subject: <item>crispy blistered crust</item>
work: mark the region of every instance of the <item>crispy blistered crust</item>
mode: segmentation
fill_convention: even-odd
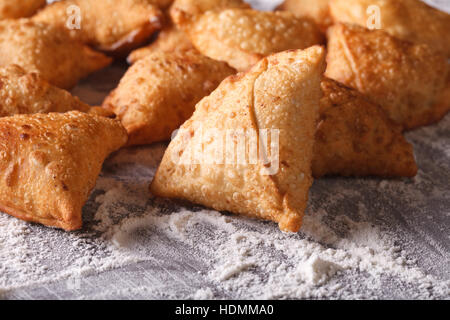
[[[288,11],[293,13],[298,16],[306,16],[314,20],[319,27],[322,31],[326,31],[327,28],[332,25],[332,20],[330,15],[329,6],[330,0],[313,0],[315,1],[307,0],[286,0],[276,9],[279,10]]]
[[[11,65],[4,68],[0,68],[0,117],[11,116],[17,114],[27,114],[57,112],[65,112],[73,110],[88,112],[91,107],[80,101],[77,97],[73,96],[67,91],[53,86],[36,73],[27,73],[20,67],[16,65]]]
[[[182,51],[193,49],[193,46],[185,32],[172,25],[166,29],[160,32],[156,41],[149,45],[132,51],[128,57],[127,61],[131,64],[135,63],[136,61],[145,57],[156,51],[172,52],[177,50]]]
[[[251,6],[242,0],[175,0],[169,11],[171,17],[173,22],[180,28],[184,29],[188,29],[193,21],[206,12],[212,10],[222,10],[232,8],[251,9]]]
[[[127,139],[126,132],[118,121],[74,111],[62,114],[58,113],[27,115],[0,118],[0,210],[24,220],[36,222],[69,230],[79,229],[82,224],[82,208],[96,182],[104,160],[109,154],[124,145]]]
[[[418,169],[416,164],[412,145],[407,142],[402,134],[402,128],[391,121],[380,107],[370,102],[358,92],[330,79],[324,79],[321,85],[324,95],[320,104],[320,118],[316,136],[316,141],[314,149],[313,174],[316,178],[326,175],[359,176],[404,177],[411,177],[416,175]]]
[[[320,84],[324,68],[324,49],[320,47],[313,47],[303,51],[299,50],[283,52],[263,59],[248,72],[227,78],[210,96],[204,98],[196,107],[195,113],[182,127],[180,132],[170,144],[151,185],[151,191],[154,195],[172,198],[181,198],[216,209],[278,222],[281,230],[297,232],[301,226],[303,214],[307,204],[308,192],[312,182],[311,167],[315,131],[317,126],[318,106],[321,95]],[[279,167],[272,166],[273,171],[269,171],[261,156],[257,162],[248,161],[242,164],[220,162],[220,157],[191,163],[187,162],[191,153],[199,147],[203,148],[203,156],[210,157],[221,146],[225,145],[224,135],[227,130],[241,130],[257,135],[260,142],[262,134],[258,129],[272,129],[279,130]],[[218,135],[212,135],[205,139],[201,134],[215,129]],[[245,148],[246,158],[250,157],[249,148]],[[273,154],[273,165],[276,160]]]
[[[328,29],[328,51],[326,76],[360,91],[371,101],[382,106],[392,120],[401,125],[406,129],[410,129],[435,122],[442,112],[436,105],[438,97],[445,88],[445,84],[448,72],[448,64],[445,56],[437,53],[425,45],[418,45],[395,38],[380,30],[370,30],[354,25],[338,24]]]
[[[0,22],[0,66],[7,66],[11,64],[18,65],[28,72],[38,72],[41,76],[52,84],[58,87],[67,89],[73,87],[82,78],[93,72],[103,68],[111,63],[111,59],[100,53],[95,51],[80,43],[71,40],[67,35],[65,30],[41,23],[36,23],[23,18],[19,20],[6,20]]]
[[[187,31],[194,46],[202,53],[214,59],[227,62],[231,66],[240,71],[247,70],[263,57],[278,52],[290,49],[303,49],[322,42],[323,38],[316,24],[308,18],[300,18],[289,12],[265,12],[242,9],[228,9],[220,11],[208,11],[193,22]]]
[[[95,47],[100,50],[117,55],[122,55],[127,53],[149,39],[154,32],[162,28],[163,14],[157,7],[147,0],[70,0],[66,1],[56,2],[48,6],[32,18],[36,21],[47,23],[58,27],[67,29],[66,25],[68,20],[67,11],[69,7],[74,5],[80,8],[81,20],[80,29],[74,29],[70,31],[70,35],[75,39]]]
[[[0,0],[0,20],[7,19],[14,19],[28,17],[33,15],[38,9],[42,8],[46,4],[46,0]]]
[[[437,9],[431,7],[419,0],[331,0],[330,5],[330,12],[334,21],[360,25],[367,28],[367,22],[373,23],[372,18],[374,11],[368,10],[370,6],[374,6],[380,9],[380,28],[384,30],[393,36],[405,40],[413,42],[426,44],[435,49],[450,57],[450,15]]]
[[[192,115],[196,103],[215,89],[224,78],[236,72],[224,63],[207,58],[196,51],[195,51],[155,52],[137,62],[129,69],[120,82],[119,86],[105,99],[103,107],[116,113],[129,133],[129,145],[147,144],[170,139],[173,132],[186,120]]]

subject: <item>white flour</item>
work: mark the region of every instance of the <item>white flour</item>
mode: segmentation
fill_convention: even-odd
[[[188,254],[206,268],[189,276],[202,278],[208,285],[195,288],[185,295],[167,292],[165,297],[205,299],[227,296],[255,299],[290,298],[374,298],[389,283],[394,282],[410,298],[441,298],[450,296],[449,282],[425,274],[395,241],[399,239],[388,231],[382,231],[367,220],[368,210],[360,202],[354,220],[344,214],[335,216],[334,224],[340,226],[333,231],[325,221],[329,214],[322,209],[307,214],[301,233],[292,235],[280,232],[275,224],[226,215],[208,210],[173,208],[177,212],[170,214],[165,213],[166,202],[148,198],[148,175],[152,175],[164,148],[159,146],[153,148],[124,150],[108,161],[106,171],[119,166],[126,168],[116,179],[100,177],[92,200],[87,206],[95,208],[93,218],[83,233],[67,233],[26,223],[5,215],[0,215],[0,289],[10,291],[61,281],[65,282],[67,290],[81,290],[80,298],[104,298],[119,295],[132,296],[151,295],[159,291],[149,286],[123,285],[105,291],[85,288],[84,279],[95,276],[99,272],[153,260],[159,244],[155,239],[167,239],[176,247],[181,245],[188,248]],[[130,176],[126,159],[142,170],[142,176]],[[331,197],[328,201],[332,203],[351,196],[351,192],[343,190],[341,194]],[[387,188],[390,182],[373,182]],[[170,251],[171,245],[163,249]]]
[[[372,222],[373,209],[369,209],[360,192],[373,192],[379,190],[393,198],[408,196],[422,202],[415,190],[428,181],[428,177],[421,172],[412,187],[410,181],[318,180],[312,191],[312,204],[299,234],[288,234],[280,232],[275,224],[226,215],[213,211],[197,208],[189,209],[175,203],[149,198],[148,184],[164,151],[163,145],[144,148],[123,150],[107,161],[104,176],[99,179],[94,193],[86,207],[86,227],[82,233],[68,233],[22,222],[4,214],[0,215],[0,288],[15,297],[26,297],[27,293],[19,288],[44,287],[60,298],[67,289],[72,298],[103,298],[120,296],[135,297],[197,298],[202,299],[225,297],[258,299],[285,298],[375,298],[388,287],[395,291],[391,297],[418,298],[448,298],[450,294],[449,278],[426,275],[412,258],[425,261],[426,257],[416,248],[418,244],[385,226],[386,222],[377,225]],[[147,285],[127,281],[127,276],[122,277],[123,284],[100,288],[88,286],[99,273],[144,262],[161,264],[165,260],[165,269],[186,291],[182,293],[170,290],[170,282]],[[436,242],[432,251],[441,251],[441,265],[448,265],[449,256],[448,248]],[[314,197],[323,193],[320,188],[335,185],[340,189],[339,193],[327,192],[325,203]],[[420,140],[430,138],[427,133],[438,131],[428,128],[413,136]],[[352,210],[348,212],[330,208],[344,201]],[[168,270],[176,259],[181,259],[180,270]],[[58,287],[52,290],[52,282],[65,283],[65,291]],[[442,195],[437,187],[428,191],[436,196]],[[185,263],[196,270],[184,273]],[[448,116],[439,128],[443,128],[450,123]],[[363,191],[353,183],[364,183]],[[175,252],[179,248],[184,248],[182,253]],[[168,258],[161,260],[158,255]]]
[[[23,222],[0,213],[0,295],[9,298],[66,298],[75,299],[132,298],[141,299],[186,298],[198,299],[245,298],[249,299],[298,298],[414,298],[427,299],[450,298],[450,237],[449,161],[450,139],[450,116],[438,125],[407,134],[414,143],[421,171],[414,180],[342,179],[323,179],[316,181],[311,191],[311,201],[301,232],[297,234],[281,233],[275,224],[226,215],[187,204],[181,204],[149,197],[148,186],[164,151],[163,145],[123,150],[110,158],[84,211],[85,226],[81,232],[69,233]],[[96,79],[93,83],[104,83]]]

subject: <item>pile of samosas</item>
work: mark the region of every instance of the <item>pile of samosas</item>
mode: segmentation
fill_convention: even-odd
[[[418,171],[412,146],[403,137],[404,131],[436,123],[450,110],[450,16],[417,0],[287,0],[274,12],[255,11],[242,0],[65,0],[46,5],[46,0],[0,0],[0,210],[22,219],[70,230],[82,227],[82,209],[109,154],[125,146],[145,145],[172,139],[150,187],[151,193],[160,197],[184,199],[216,209],[278,222],[280,230],[296,232],[300,229],[313,179],[328,175],[396,177],[414,177]],[[101,107],[87,105],[66,91],[87,75],[108,66],[113,60],[126,57],[131,65],[116,88],[108,96]]]

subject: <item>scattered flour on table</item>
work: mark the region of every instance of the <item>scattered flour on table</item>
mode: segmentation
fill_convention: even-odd
[[[356,207],[357,216],[348,215],[344,212],[335,216],[332,222],[328,221],[330,214],[324,209],[309,209],[300,234],[281,233],[275,224],[222,214],[214,211],[197,208],[188,208],[150,198],[148,188],[149,178],[162,154],[163,147],[150,147],[137,151],[123,150],[107,162],[106,171],[119,167],[127,168],[127,153],[133,153],[132,160],[144,159],[137,166],[143,169],[142,176],[126,171],[112,174],[116,177],[100,176],[93,195],[87,205],[87,211],[92,212],[82,232],[69,233],[23,222],[4,214],[0,215],[0,290],[12,291],[66,280],[69,289],[75,288],[87,278],[144,262],[167,263],[167,270],[178,257],[183,266],[187,257],[191,259],[185,263],[195,264],[195,270],[181,277],[168,270],[169,275],[177,282],[184,283],[182,293],[169,292],[164,283],[132,285],[124,275],[120,284],[102,288],[94,287],[70,298],[146,297],[179,298],[208,299],[226,297],[254,299],[331,298],[378,298],[384,289],[399,290],[392,297],[429,299],[450,297],[450,283],[424,273],[399,244],[401,240],[389,230],[382,230],[366,218],[369,211],[361,202]],[[344,200],[349,201],[355,191],[341,187],[341,192],[327,197],[328,205]],[[389,189],[390,183],[373,181],[374,186],[381,184],[383,190]],[[144,277],[152,278],[151,270],[142,270]],[[196,279],[200,282],[191,286],[189,279]],[[177,248],[183,248],[184,252],[177,254]]]

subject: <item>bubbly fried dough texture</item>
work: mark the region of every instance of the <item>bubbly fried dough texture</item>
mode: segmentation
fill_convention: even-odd
[[[293,13],[298,16],[305,16],[309,17],[314,20],[319,27],[324,31],[332,24],[332,20],[330,15],[329,6],[330,0],[285,0],[278,8],[278,10],[289,11]]]
[[[169,140],[173,132],[191,116],[197,102],[214,90],[224,78],[236,72],[226,64],[208,58],[193,50],[192,51],[156,52],[138,61],[126,72],[119,85],[104,101],[103,107],[116,113],[129,133],[129,145],[135,145],[148,144],[159,141]]]
[[[328,29],[328,51],[326,76],[358,90],[366,96],[373,102],[382,106],[386,111],[392,120],[401,125],[406,129],[410,129],[436,122],[444,116],[443,110],[437,104],[437,98],[444,90],[448,69],[446,57],[435,52],[426,45],[415,44],[395,38],[380,30],[370,30],[354,25],[337,24]]]
[[[264,58],[249,71],[226,79],[211,95],[205,98],[197,105],[194,115],[181,128],[178,134],[169,146],[151,185],[151,192],[155,195],[163,197],[184,199],[216,209],[277,222],[281,230],[295,232],[299,230],[307,203],[309,189],[312,183],[311,168],[315,130],[317,125],[318,107],[321,94],[320,83],[325,65],[323,48],[316,46],[303,51],[299,50],[287,51]],[[251,138],[241,140],[243,135],[255,138],[253,145],[278,145],[279,151],[270,147],[259,150],[268,157],[254,157],[251,152]],[[241,151],[231,156],[226,148],[227,143]],[[204,158],[191,157],[199,149]],[[277,142],[272,130],[279,133]],[[267,139],[263,138],[265,129],[266,135]],[[238,161],[244,158],[248,161]]]
[[[158,36],[157,40],[153,43],[145,47],[134,50],[128,57],[127,61],[131,64],[136,62],[138,60],[143,58],[156,51],[172,52],[176,50],[185,51],[193,48],[192,44],[184,31],[181,30],[174,26],[170,26],[169,28],[163,30]]]
[[[0,68],[0,117],[11,116],[17,114],[27,114],[57,112],[65,112],[73,110],[77,110],[85,112],[89,112],[90,106],[80,101],[77,97],[73,96],[65,90],[53,86],[36,73],[26,73],[20,66],[12,65],[4,68]]]
[[[265,12],[242,9],[229,9],[221,11],[209,11],[193,22],[191,26],[187,31],[194,46],[202,53],[214,59],[227,62],[232,67],[240,71],[247,70],[262,58],[270,54],[290,49],[303,49],[322,42],[322,36],[316,24],[308,18],[300,18],[289,12]]]
[[[324,95],[320,104],[320,117],[314,149],[313,174],[316,179],[325,175],[401,177],[412,177],[416,175],[418,169],[416,164],[412,145],[407,142],[402,134],[402,128],[391,121],[380,107],[368,101],[358,92],[330,79],[324,79],[321,85]]]
[[[23,220],[35,222],[68,230],[75,230],[82,227],[82,208],[96,182],[105,158],[112,152],[124,145],[127,139],[126,132],[118,121],[102,117],[94,116],[76,111],[65,113],[58,113],[27,115],[0,118],[0,210]]]
[[[71,27],[70,34],[73,38],[98,49],[112,54],[121,55],[126,54],[146,41],[158,30],[162,28],[162,24],[163,16],[161,11],[148,0],[66,0],[50,4],[33,17],[35,21],[46,23],[63,28],[68,29],[68,23],[74,25],[76,21],[75,17],[77,13],[75,10],[72,15],[68,15],[68,10],[74,6],[79,7],[80,21],[80,28]]]
[[[10,20],[0,21],[0,67],[4,67],[12,64],[18,65],[28,72],[37,72],[45,79],[55,86],[67,89],[73,87],[82,78],[93,72],[108,66],[111,62],[110,58],[83,45],[70,39],[64,30],[48,25],[41,23],[34,23],[24,18],[19,20]]]
[[[32,16],[38,9],[42,8],[46,4],[46,0],[0,0],[0,20],[7,19],[14,19]]]
[[[184,29],[189,28],[191,22],[206,12],[212,10],[222,10],[232,8],[251,9],[251,6],[242,0],[175,0],[173,4],[170,9],[170,15],[175,24],[179,27]]]
[[[373,19],[375,11],[369,9],[371,8],[379,8],[380,28],[392,35],[401,39],[419,43],[424,43],[450,57],[450,15],[437,9],[431,7],[419,0],[331,0],[330,5],[330,12],[333,19],[337,22],[341,22],[355,24],[366,27],[368,23],[372,24],[377,21]]]

